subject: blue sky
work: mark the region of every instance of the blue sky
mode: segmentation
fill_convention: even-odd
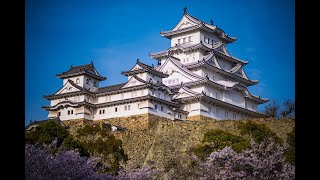
[[[206,22],[212,19],[215,25],[222,29],[229,35],[238,38],[236,42],[229,44],[227,48],[230,54],[238,58],[249,61],[249,65],[245,66],[245,70],[249,78],[259,80],[260,84],[249,87],[250,93],[282,102],[285,98],[294,99],[295,95],[295,19],[295,6],[293,0],[218,0],[205,0],[201,1],[189,0],[136,1],[128,0],[106,1],[90,0],[26,0],[25,29],[25,59],[26,63],[25,90],[25,121],[46,119],[48,113],[40,107],[44,105],[49,105],[49,101],[42,98],[43,95],[50,95],[62,87],[62,81],[55,75],[69,69],[71,65],[78,65],[90,63],[92,59],[98,71],[108,79],[100,84],[104,86],[125,82],[127,78],[119,73],[128,70],[135,64],[137,57],[144,63],[157,65],[157,61],[148,57],[148,52],[155,52],[167,49],[170,45],[170,41],[160,35],[160,31],[171,30],[179,21],[183,14],[183,7],[187,6],[188,13]]]

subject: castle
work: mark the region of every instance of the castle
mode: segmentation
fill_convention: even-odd
[[[128,77],[128,82],[100,88],[99,83],[107,78],[99,74],[93,63],[71,67],[65,72],[56,75],[63,80],[63,87],[51,95],[43,96],[50,101],[50,106],[41,107],[49,112],[48,118],[58,118],[62,120],[84,119],[89,120],[96,120],[120,117],[125,117],[142,114],[150,114],[175,120],[186,120],[199,115],[214,119],[239,119],[259,117],[265,116],[257,111],[257,106],[270,101],[259,96],[252,95],[246,87],[258,84],[258,80],[249,80],[243,68],[248,62],[231,56],[226,49],[226,45],[236,41],[236,38],[228,36],[223,30],[214,25],[212,19],[210,24],[202,21],[189,14],[185,9],[180,21],[172,30],[159,33],[163,36],[171,40],[171,47],[163,51],[149,54],[150,57],[158,61],[155,67],[147,65],[138,60],[130,70],[120,73]]]

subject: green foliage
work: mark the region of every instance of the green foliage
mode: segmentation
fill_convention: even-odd
[[[287,135],[287,142],[289,146],[286,151],[285,157],[287,162],[289,162],[289,163],[294,165],[295,163],[295,128],[293,128],[293,130],[289,133]]]
[[[205,159],[211,152],[216,151],[222,149],[227,146],[231,146],[231,147],[234,151],[239,153],[246,149],[248,149],[252,146],[250,146],[250,142],[242,137],[231,134],[231,133],[220,130],[213,130],[206,132],[202,141],[202,144],[199,145],[194,148],[193,151],[201,160]]]
[[[58,142],[58,146],[60,146],[65,138],[69,135],[65,127],[62,126],[58,123],[52,120],[48,120],[48,121],[41,123],[33,130],[25,132],[25,139],[27,143],[32,144],[38,144],[36,143],[43,144],[50,144],[56,137]]]
[[[80,140],[74,139],[75,138],[71,135],[70,135],[66,137],[63,142],[62,147],[67,150],[78,150],[81,156],[85,156],[89,157],[90,155],[89,153],[83,145],[84,144],[79,141]]]
[[[88,156],[101,157],[102,159],[99,163],[101,167],[105,164],[107,164],[108,168],[101,171],[102,172],[110,172],[114,174],[118,173],[121,161],[125,163],[128,159],[128,156],[124,152],[122,145],[122,141],[117,139],[110,133],[108,129],[95,125],[87,125],[81,128],[76,131],[76,136],[69,134],[65,127],[61,126],[59,123],[49,120],[38,125],[35,129],[30,131],[26,131],[25,135],[26,143],[31,144],[51,144],[54,139],[58,140],[56,149],[51,149],[51,153],[55,153],[60,146],[66,150],[78,150],[81,156]]]
[[[99,127],[101,126],[95,125],[90,125],[88,124],[83,127],[77,130],[76,134],[77,134],[76,136],[80,138],[81,137],[96,136],[94,135],[100,134],[102,138],[106,137],[110,134],[108,130],[109,129],[103,128]]]
[[[76,133],[76,137],[79,138],[84,139],[88,139],[86,140],[82,140],[81,142],[86,151],[92,156],[95,156],[102,157],[102,162],[100,163],[106,162],[110,165],[109,168],[108,168],[101,172],[110,172],[116,175],[119,170],[121,160],[122,162],[126,162],[128,160],[128,156],[124,153],[124,151],[122,147],[122,141],[115,138],[115,136],[109,133],[109,131],[105,128],[101,128],[100,126],[87,124],[83,127],[77,130]]]
[[[241,123],[238,128],[240,129],[240,133],[243,135],[248,135],[254,139],[254,141],[260,144],[262,141],[266,140],[266,141],[270,140],[274,140],[277,143],[281,143],[283,142],[281,138],[280,138],[270,129],[265,125],[263,124],[258,124],[251,121],[249,121],[245,123]]]

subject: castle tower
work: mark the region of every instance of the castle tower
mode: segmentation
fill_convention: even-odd
[[[171,47],[163,51],[149,54],[150,57],[155,59],[160,62],[156,69],[170,75],[163,79],[163,83],[179,93],[174,96],[173,100],[182,104],[180,108],[189,112],[189,117],[200,115],[216,119],[239,119],[251,117],[263,117],[264,115],[257,112],[257,106],[270,100],[261,98],[250,93],[246,87],[258,84],[258,80],[250,80],[247,76],[243,68],[248,62],[234,57],[229,54],[226,48],[227,44],[235,42],[236,38],[228,35],[221,29],[214,25],[212,20],[209,24],[198,19],[191,15],[184,9],[183,16],[177,25],[171,30],[159,33],[164,37],[170,39],[171,43]]]

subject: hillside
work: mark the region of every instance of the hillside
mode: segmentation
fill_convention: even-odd
[[[213,129],[218,129],[226,131],[236,135],[240,133],[238,126],[241,122],[245,122],[249,120],[235,121],[236,120],[225,120],[221,121],[211,120],[201,117],[202,121],[174,121],[156,117],[153,118],[155,119],[149,129],[145,129],[129,128],[134,123],[139,124],[139,119],[129,120],[130,119],[122,120],[106,120],[102,122],[111,123],[115,125],[120,125],[129,129],[125,131],[112,132],[116,138],[122,140],[125,153],[128,155],[129,161],[123,166],[127,168],[137,168],[146,165],[155,166],[159,168],[163,171],[167,171],[171,169],[171,167],[178,164],[182,165],[188,163],[188,156],[191,148],[200,143],[205,133]],[[264,124],[274,132],[281,138],[285,140],[288,133],[292,130],[295,125],[294,120],[288,119],[253,119],[250,120],[260,124]],[[79,123],[72,122],[73,126]],[[71,122],[66,122],[67,124],[71,124]],[[163,173],[163,177],[167,176]]]

